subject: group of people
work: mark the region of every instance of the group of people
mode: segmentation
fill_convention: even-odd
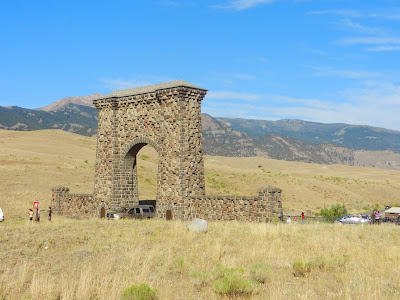
[[[301,214],[301,218],[302,224],[305,224],[305,215],[303,211]],[[286,223],[291,224],[292,222],[291,216],[288,216],[286,222]],[[293,217],[293,223],[296,224],[297,224],[297,217],[295,214]],[[283,218],[283,213],[281,213],[281,217],[280,218],[282,222],[284,221]]]
[[[35,214],[33,210],[31,208],[28,213],[29,217],[29,221],[33,221],[34,218],[35,217],[35,220],[35,221],[39,222],[40,220],[40,212],[38,208],[37,211],[37,215],[36,217],[35,216]],[[48,221],[51,221],[52,217],[52,211],[51,207],[49,207],[48,214]]]

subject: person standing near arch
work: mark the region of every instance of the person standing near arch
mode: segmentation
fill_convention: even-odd
[[[30,209],[28,214],[29,216],[29,221],[33,221],[33,219],[34,213],[32,209]]]
[[[380,214],[378,210],[376,211],[375,212],[375,220],[376,224],[378,224],[379,226],[380,222]]]

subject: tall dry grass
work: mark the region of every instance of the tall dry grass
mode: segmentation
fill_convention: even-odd
[[[109,222],[102,220],[72,220],[56,216],[51,223],[47,222],[43,211],[41,224],[27,223],[27,212],[33,201],[39,201],[41,208],[45,210],[50,202],[50,188],[60,184],[70,187],[72,193],[92,193],[95,153],[95,139],[59,131],[16,132],[0,130],[0,206],[5,213],[6,221],[0,224],[0,299],[118,299],[124,289],[143,282],[159,290],[159,299],[218,299],[222,297],[215,289],[215,282],[221,279],[221,273],[231,270],[243,270],[243,278],[251,279],[254,266],[268,266],[262,274],[265,282],[254,287],[248,297],[254,299],[280,299],[284,298],[317,299],[399,299],[399,226],[338,227],[328,224],[287,225],[226,222],[210,223],[208,234],[196,234],[187,231],[185,222],[168,222],[160,220]],[[351,210],[358,210],[367,205],[400,203],[400,172],[367,168],[353,168],[345,166],[326,166],[278,161],[260,158],[205,157],[206,187],[208,194],[230,193],[244,195],[255,194],[258,187],[268,184],[283,188],[283,204],[286,209],[317,210],[319,206],[342,202]],[[139,153],[138,167],[141,197],[146,198],[156,193],[155,183],[158,158],[154,151],[145,149]]]
[[[185,223],[177,221],[149,220],[143,221],[129,220],[118,222],[99,220],[73,220],[55,216],[54,221],[29,224],[25,221],[11,221],[0,225],[0,294],[5,299],[118,299],[123,290],[134,284],[146,283],[159,291],[159,299],[221,299],[213,287],[219,268],[243,268],[245,278],[250,278],[251,265],[262,263],[269,266],[269,273],[264,284],[258,284],[248,298],[253,299],[400,299],[400,271],[399,226],[336,226],[329,224],[288,225],[284,224],[256,224],[232,222],[217,222],[209,224],[209,231],[203,235],[187,231]],[[310,270],[298,275],[296,264],[311,265]]]

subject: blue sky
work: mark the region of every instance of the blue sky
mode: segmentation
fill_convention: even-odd
[[[17,1],[0,0],[0,105],[33,108],[44,106],[62,98],[72,96],[83,96],[95,93],[107,94],[115,90],[182,79],[209,90],[201,110],[213,116],[264,119],[300,119],[328,123],[339,122],[377,126],[400,131],[400,2],[392,0],[246,0],[196,1],[175,0],[119,1]]]

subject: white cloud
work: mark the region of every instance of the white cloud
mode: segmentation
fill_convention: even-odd
[[[267,96],[268,101],[279,102],[279,103],[299,105],[302,107],[311,107],[323,109],[334,109],[336,106],[336,104],[316,99],[311,99],[297,98],[286,96],[277,95],[273,96]]]
[[[303,47],[302,50],[309,53],[314,54],[316,54],[322,56],[326,56],[327,54],[327,53],[321,50],[307,47]]]
[[[379,46],[375,47],[367,48],[367,51],[374,52],[385,52],[396,51],[400,51],[400,46]]]
[[[364,37],[350,38],[342,39],[338,44],[347,45],[356,45],[371,46],[364,50],[371,52],[398,51],[400,50],[400,37],[392,37],[376,36],[374,37]]]
[[[400,13],[398,9],[394,11],[393,10],[389,12],[379,13],[374,13],[368,16],[375,18],[385,19],[390,20],[400,20]]]
[[[382,33],[384,32],[380,29],[366,26],[359,24],[361,23],[354,22],[350,19],[348,18],[344,18],[346,19],[342,19],[338,24],[354,30],[363,33],[373,34],[376,33]]]
[[[257,59],[256,57],[257,61],[265,63],[268,63],[269,62],[268,59],[267,59],[263,57],[257,57]]]
[[[203,104],[203,112],[209,113],[213,116],[245,118],[274,120],[279,119],[299,119],[317,122],[328,123],[343,123],[359,125],[368,125],[390,129],[400,130],[400,85],[391,84],[375,81],[369,81],[367,85],[362,89],[349,89],[338,94],[336,100],[297,98],[284,95],[257,95],[257,101],[253,102],[249,101],[245,102],[226,102],[212,101],[212,97],[206,98]],[[226,92],[219,98],[228,99],[233,95]]]
[[[152,83],[145,81],[133,79],[128,80],[124,79],[117,79],[106,78],[99,80],[103,83],[104,83],[106,88],[112,91],[123,89],[135,88],[136,87],[148,85],[152,84]]]
[[[243,93],[228,91],[209,91],[206,97],[210,99],[237,100],[252,101],[256,101],[260,99],[261,97],[260,95],[247,93]]]
[[[133,79],[115,78],[103,78],[99,80],[102,84],[103,83],[105,88],[111,91],[134,88],[149,85],[165,82],[173,81],[174,79],[158,77],[156,76],[136,76],[138,77]]]
[[[361,14],[358,12],[354,10],[321,10],[319,11],[312,11],[308,12],[308,14],[313,15],[336,15],[350,17],[361,17]]]
[[[355,38],[347,38],[342,40],[341,43],[347,45],[356,45],[360,44],[364,45],[385,44],[400,44],[400,38],[394,37],[359,37]]]
[[[211,72],[212,79],[214,83],[217,82],[224,86],[237,86],[237,84],[241,84],[239,82],[256,80],[257,76],[252,74],[244,73],[229,73]]]
[[[327,67],[305,66],[315,71],[314,75],[317,76],[331,76],[350,79],[364,79],[380,77],[381,76],[379,73],[375,72],[364,71],[346,70],[336,69],[329,67],[328,67]]]
[[[216,8],[225,9],[231,9],[239,11],[251,8],[258,5],[263,4],[271,3],[277,1],[275,0],[232,0],[222,5],[217,5],[213,6]]]

